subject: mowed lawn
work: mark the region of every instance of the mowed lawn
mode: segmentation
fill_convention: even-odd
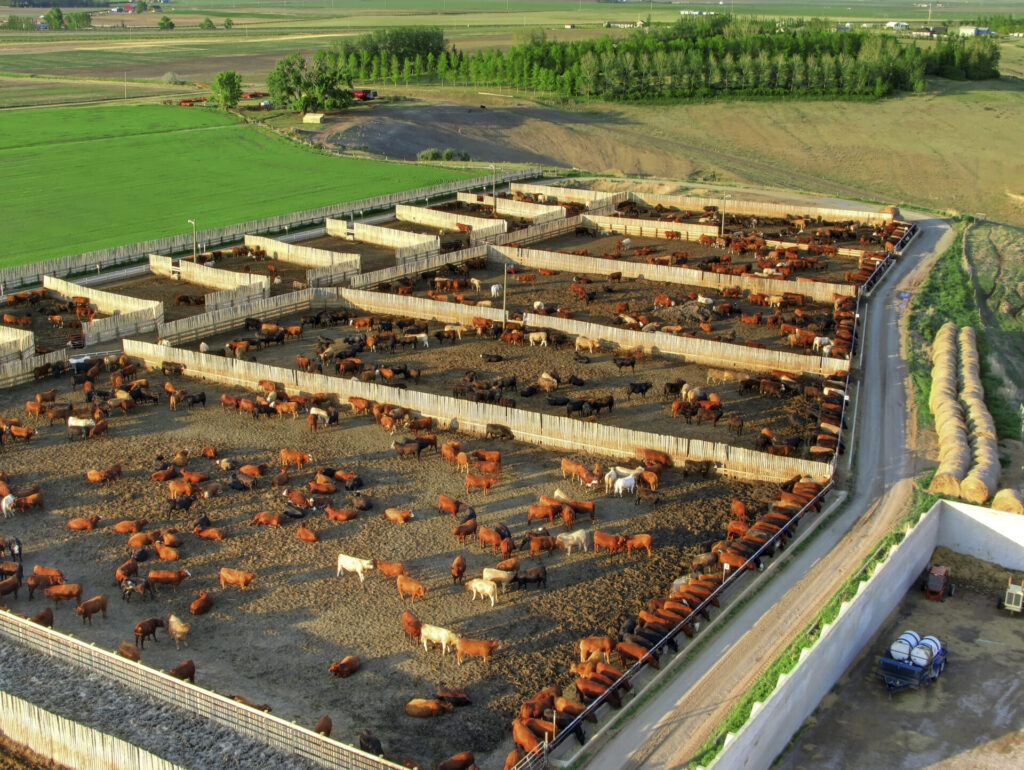
[[[470,175],[441,168],[335,157],[318,153],[209,109],[142,105],[134,106],[46,109],[0,113],[0,189],[4,189],[4,238],[0,266],[8,266],[189,232],[188,219],[196,219],[200,230],[451,181]]]

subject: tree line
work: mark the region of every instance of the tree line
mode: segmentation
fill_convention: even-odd
[[[733,19],[726,15],[688,19],[621,38],[606,37],[571,42],[551,41],[536,31],[509,50],[487,49],[468,54],[448,45],[440,28],[399,28],[374,32],[318,52],[306,78],[333,77],[350,88],[353,79],[373,83],[432,83],[519,88],[575,98],[617,101],[729,97],[783,97],[878,98],[897,92],[923,90],[927,75],[959,79],[998,78],[999,47],[989,38],[945,37],[928,49],[876,32],[837,32],[825,21],[779,23],[775,20]],[[317,109],[332,108],[315,97],[316,87],[293,74],[302,58],[296,55],[278,63],[293,76],[275,69],[267,83],[274,101],[286,106],[301,104]]]

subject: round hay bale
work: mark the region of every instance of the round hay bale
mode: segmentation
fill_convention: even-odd
[[[987,437],[974,437],[974,464],[967,476],[961,483],[961,497],[973,503],[980,505],[985,503],[997,491],[1000,471],[998,444],[995,439]]]
[[[1005,488],[998,491],[992,499],[991,508],[1002,511],[1024,515],[1024,499],[1019,490],[1012,488]]]
[[[898,207],[894,205],[890,205],[882,208],[880,213],[884,214],[891,215],[894,220],[901,220],[900,211]]]
[[[935,475],[928,489],[929,493],[935,493],[950,497],[960,497],[960,482],[955,476],[949,473],[941,472],[941,469]]]

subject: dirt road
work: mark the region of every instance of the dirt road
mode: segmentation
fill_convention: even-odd
[[[952,231],[943,220],[925,219],[918,222],[923,231],[909,252],[873,294],[865,331],[868,343],[862,355],[859,416],[856,427],[858,469],[848,483],[850,497],[843,513],[764,590],[692,661],[679,678],[630,719],[586,764],[589,769],[674,768],[688,765],[694,754],[772,660],[809,624],[820,607],[859,566],[875,544],[903,513],[911,490],[912,452],[907,443],[906,373],[898,321],[905,305],[899,293],[924,275],[952,238]],[[773,757],[765,755],[762,765],[767,767]],[[790,608],[787,612],[770,611],[777,607]],[[813,569],[819,563],[828,565],[826,569]]]

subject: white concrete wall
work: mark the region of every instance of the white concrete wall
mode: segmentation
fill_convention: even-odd
[[[856,657],[923,572],[936,546],[945,546],[957,552],[992,561],[1012,569],[1024,569],[1024,517],[953,501],[938,501],[862,587],[855,599],[844,607],[834,624],[825,628],[815,646],[804,651],[800,663],[788,676],[784,676],[766,702],[755,705],[749,720],[739,733],[728,737],[725,746],[712,764],[712,768],[767,768],[788,743],[791,737]]]
[[[955,501],[944,501],[944,510],[941,521],[938,543],[960,553],[995,563],[1014,570],[1024,570],[1024,516],[990,509]]]
[[[342,253],[294,244],[281,240],[255,235],[245,235],[245,242],[246,246],[262,247],[272,258],[310,268],[333,266],[345,266],[355,269],[359,269],[360,263],[360,255],[353,253]],[[344,220],[327,220],[328,223],[338,221],[344,224]],[[334,235],[328,225],[328,233]]]
[[[787,676],[783,677],[767,701],[754,707],[750,719],[739,733],[728,737],[724,748],[712,764],[711,768],[767,768],[788,743],[791,737],[851,663],[919,577],[928,562],[937,542],[941,512],[933,508],[875,572],[869,581],[862,584],[855,599],[844,606],[835,622],[824,629],[816,644],[803,653],[801,663]]]

